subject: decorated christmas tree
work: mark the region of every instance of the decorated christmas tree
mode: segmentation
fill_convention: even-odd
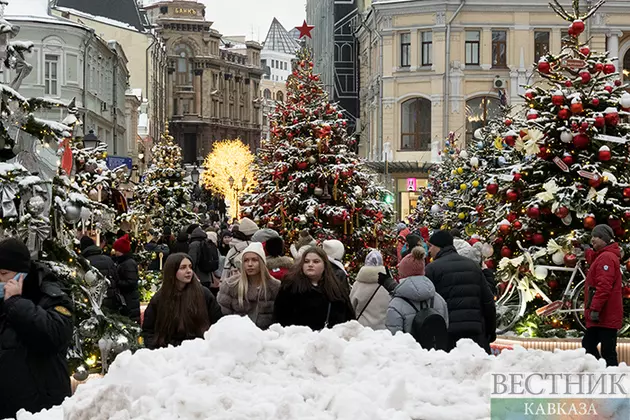
[[[487,224],[494,232],[495,254],[506,258],[500,264],[500,276],[505,281],[517,276],[529,306],[524,320],[516,330],[552,334],[580,326],[576,317],[545,316],[546,310],[534,311],[554,301],[561,301],[571,272],[552,270],[548,266],[571,268],[581,263],[584,247],[590,242],[591,230],[598,224],[608,224],[614,231],[617,239],[627,256],[629,251],[630,209],[630,173],[626,170],[629,156],[628,147],[630,127],[621,117],[629,115],[630,97],[613,62],[614,57],[594,52],[580,38],[586,22],[604,2],[599,2],[584,13],[580,12],[580,1],[573,0],[573,10],[569,13],[555,0],[550,6],[569,23],[569,35],[564,39],[561,52],[544,55],[535,67],[541,81],[528,87],[524,95],[528,108],[526,115],[530,135],[528,141],[519,135],[516,139],[525,157],[517,168],[518,176],[510,186],[495,187],[498,211]],[[582,303],[578,289],[574,303],[578,308]],[[630,298],[630,288],[624,287],[624,295]],[[627,315],[630,300],[624,299]],[[578,286],[579,278],[573,285]]]
[[[258,184],[252,194],[244,196],[242,213],[251,217],[260,225],[276,229],[290,243],[295,241],[301,229],[308,228],[316,239],[337,238],[345,244],[348,260],[353,265],[360,262],[367,248],[382,246],[390,229],[388,223],[392,216],[392,208],[383,201],[387,192],[377,184],[373,175],[368,172],[363,162],[352,150],[356,141],[348,135],[342,113],[337,105],[330,103],[318,75],[313,74],[313,66],[309,50],[299,51],[291,76],[287,80],[287,102],[279,102],[271,117],[271,139],[263,142],[255,162],[255,173]]]
[[[152,160],[150,167],[145,171],[142,182],[136,188],[134,194],[136,198],[132,211],[127,216],[131,221],[136,235],[144,238],[150,229],[162,232],[164,227],[171,227],[173,232],[178,232],[190,224],[197,222],[197,215],[192,212],[191,194],[193,187],[192,182],[185,179],[186,173],[182,163],[181,148],[174,141],[173,137],[169,134],[167,126],[159,141],[153,147],[151,152]]]

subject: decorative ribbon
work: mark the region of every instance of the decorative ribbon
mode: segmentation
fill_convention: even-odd
[[[548,240],[547,249],[547,253],[551,255],[556,253],[561,251],[564,255],[565,252],[561,246],[553,239]]]
[[[27,246],[32,253],[38,252],[42,249],[43,243],[51,235],[51,228],[49,220],[45,218],[32,218],[27,224],[23,224],[18,228],[18,232],[21,238],[25,241]]]
[[[13,200],[16,198],[18,190],[13,183],[2,183],[0,186],[0,195],[2,202],[2,217],[17,217],[18,215],[17,209]]]

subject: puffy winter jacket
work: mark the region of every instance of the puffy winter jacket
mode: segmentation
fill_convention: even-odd
[[[623,318],[622,284],[622,277],[620,267],[620,262],[621,252],[618,243],[612,243],[597,252],[587,274],[585,286],[585,313],[587,328],[596,327],[618,329],[622,328]],[[591,319],[591,312],[599,311],[599,322],[593,322]]]
[[[266,292],[255,287],[248,287],[248,291],[243,300],[243,305],[239,304],[237,282],[227,281],[221,283],[217,299],[224,315],[230,315],[235,314],[243,316],[249,316],[254,323],[261,329],[267,329],[273,322],[274,303],[279,291],[281,282],[273,277],[267,284],[267,288]]]
[[[119,278],[118,283],[118,287],[123,297],[124,297],[128,312],[126,315],[133,320],[139,323],[140,321],[140,296],[138,288],[138,266],[132,254],[126,254],[117,258],[116,261],[118,265],[117,269]]]
[[[285,277],[294,263],[294,259],[284,256],[279,257],[267,257],[266,261],[268,269],[271,275],[275,278],[282,281]]]
[[[382,287],[378,283],[378,274],[386,272],[385,267],[381,266],[365,266],[360,269],[358,273],[350,294],[351,303],[358,318],[357,321],[364,326],[369,327],[375,330],[385,329],[385,322],[388,305],[391,299],[389,293]],[[368,303],[373,294],[373,299]],[[359,314],[363,311],[362,315],[359,318]]]
[[[447,304],[449,315],[449,336],[453,344],[460,338],[470,338],[487,351],[489,351],[489,344],[496,335],[496,311],[493,296],[479,265],[469,258],[459,255],[454,246],[443,247],[437,255],[435,261],[428,265],[426,269],[426,275],[433,283],[437,293],[443,297]]]
[[[72,340],[73,326],[72,301],[62,290],[57,278],[46,266],[38,263],[31,263],[31,269],[24,281],[22,295],[0,301],[0,380],[0,418],[14,418],[19,409],[36,412],[58,405],[71,394],[70,378],[66,361],[66,355]]]
[[[386,324],[388,330],[394,334],[399,331],[410,333],[414,318],[423,301],[429,303],[430,299],[433,299],[433,308],[443,316],[448,328],[449,322],[449,316],[446,302],[440,295],[436,293],[434,286],[428,278],[424,276],[413,276],[402,280],[393,292],[387,311]],[[411,301],[416,307],[413,307],[403,299]]]

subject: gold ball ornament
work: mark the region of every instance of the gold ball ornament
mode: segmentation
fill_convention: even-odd
[[[468,188],[467,185],[468,184],[461,184],[460,186],[460,190],[464,191]]]
[[[476,180],[472,182],[472,186],[475,188],[477,188],[479,185],[479,181]]]
[[[464,169],[462,167],[458,167],[460,168],[457,168],[457,173],[461,175],[462,173],[463,175]]]
[[[466,215],[465,217],[465,213],[461,212],[458,214],[458,218],[461,220],[465,219]]]
[[[449,202],[448,203],[448,207],[452,208],[454,207],[454,203],[455,202],[451,201]]]

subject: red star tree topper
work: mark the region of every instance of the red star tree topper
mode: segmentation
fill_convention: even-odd
[[[301,38],[306,36],[312,39],[311,32],[314,28],[314,26],[308,25],[306,21],[305,19],[302,26],[295,27],[300,31],[300,37],[299,35],[300,40]]]

